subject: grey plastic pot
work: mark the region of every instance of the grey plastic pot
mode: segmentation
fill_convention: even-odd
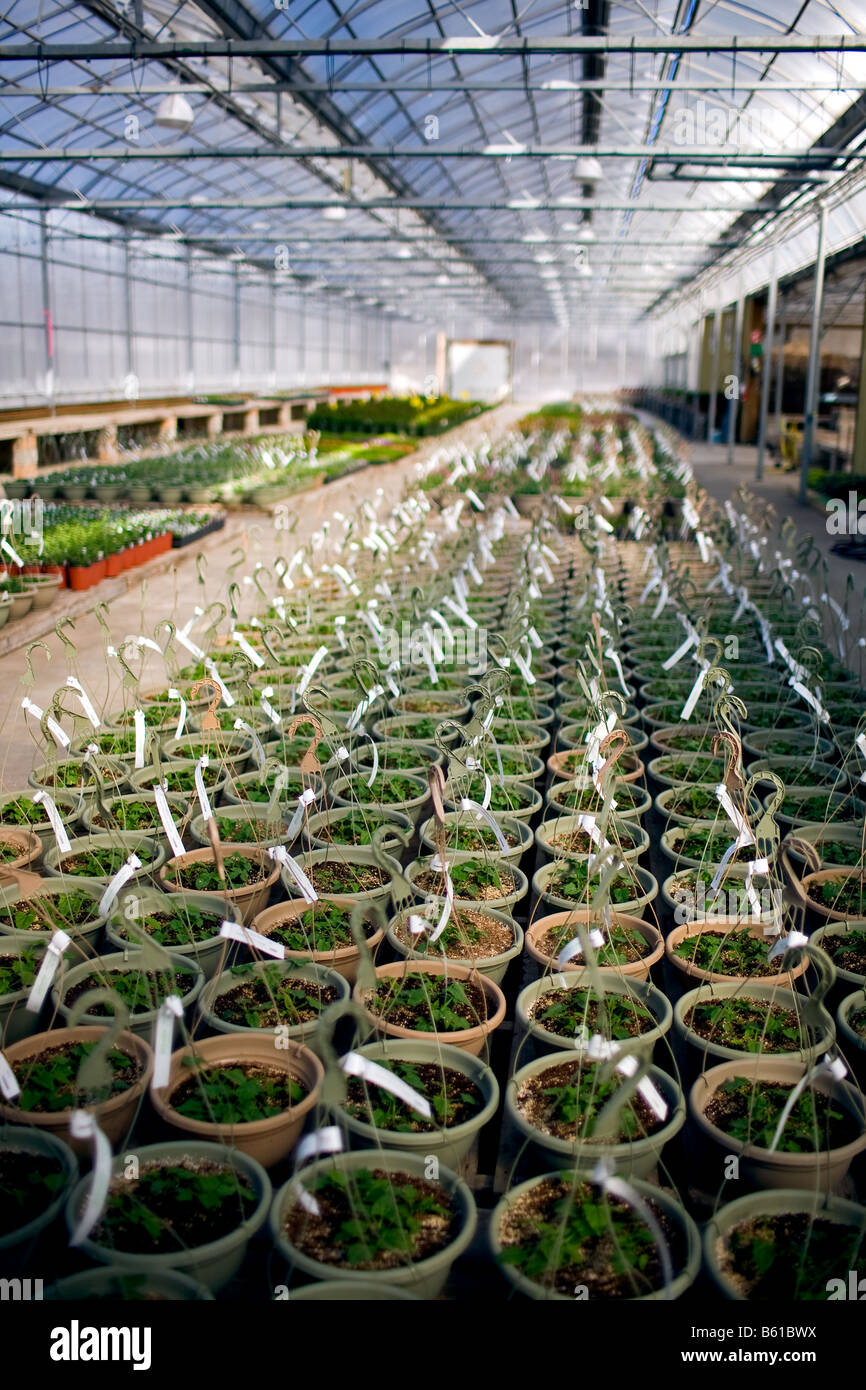
[[[78,1177],[79,1167],[77,1158],[69,1146],[53,1136],[23,1126],[1,1129],[3,1149],[23,1152],[38,1157],[53,1159],[60,1165],[63,1176],[62,1186],[51,1198],[40,1215],[17,1229],[0,1233],[0,1272],[12,1273],[27,1266],[36,1241],[58,1217]]]
[[[533,835],[526,821],[507,814],[501,814],[497,819],[497,824],[511,847],[503,852],[482,817],[476,819],[477,813],[458,811],[446,811],[444,818],[446,830],[446,846],[449,862],[476,857],[481,853],[493,858],[511,861],[517,864],[532,845]],[[477,828],[481,832],[486,831],[485,844],[482,849],[457,849],[448,843],[448,832]],[[430,817],[420,826],[420,842],[425,852],[436,852],[436,817]]]
[[[218,807],[214,811],[221,839],[235,843],[249,843],[263,848],[290,843],[284,818],[277,814],[277,818],[269,822],[267,818],[268,803],[245,802],[244,804]],[[190,837],[195,847],[205,847],[211,845],[204,817],[199,814],[190,822]],[[252,839],[243,838],[244,828],[248,826],[252,829]],[[236,834],[236,826],[242,827],[241,837]]]
[[[463,957],[447,957],[438,943],[433,943],[428,951],[419,951],[399,935],[401,925],[409,915],[410,911],[399,913],[390,923],[386,934],[390,947],[400,958],[409,960],[430,959],[450,959],[458,965],[471,965],[478,972],[497,984],[501,984],[511,960],[518,956],[523,949],[524,939],[523,928],[507,914],[488,907],[484,904],[473,904],[472,910],[477,910],[508,928],[512,935],[512,944],[507,950],[496,955],[479,957],[471,960]],[[433,921],[438,919],[440,909],[436,906]]]
[[[342,845],[341,841],[331,838],[327,833],[329,827],[336,828],[343,821],[351,817],[356,808],[348,806],[334,806],[323,812],[318,812],[310,816],[306,822],[304,834],[305,842],[311,849],[327,849]],[[403,831],[412,831],[412,823],[407,815],[400,811],[387,808],[387,822]],[[383,847],[397,858],[403,853],[403,843],[395,836],[389,836],[385,838]],[[360,843],[342,846],[346,848],[364,848],[368,846]]]
[[[65,1003],[65,997],[69,989],[90,975],[106,977],[99,987],[111,988],[110,972],[132,972],[140,969],[137,959],[139,952],[131,951],[113,953],[85,961],[64,971],[62,967],[56,976],[51,998],[67,1027],[73,1009]],[[193,973],[194,983],[182,997],[184,1010],[198,998],[204,983],[203,973],[195,961],[183,956],[168,952],[172,970]],[[127,1026],[130,1032],[150,1038],[159,1010],[148,1010],[130,1014]],[[105,1021],[100,1017],[88,1014],[82,1018],[81,1023],[93,1022],[101,1024]]]
[[[679,1202],[663,1189],[635,1178],[631,1184],[641,1198],[654,1204],[683,1230],[686,1244],[686,1260],[683,1268],[676,1272],[667,1293],[669,1301],[682,1296],[694,1282],[701,1267],[701,1241],[697,1226]],[[558,1170],[528,1180],[515,1186],[502,1197],[492,1213],[488,1233],[489,1242],[495,1259],[499,1262],[503,1247],[500,1234],[504,1218],[512,1206],[535,1187],[551,1178],[560,1179],[563,1175]],[[568,1301],[574,1303],[573,1296],[568,1296],[547,1288],[525,1276],[517,1266],[500,1263],[501,1271],[518,1292],[533,1300]],[[665,1297],[665,1289],[637,1297],[634,1301],[662,1301]]]
[[[597,852],[584,831],[584,836],[588,847],[584,850],[566,850],[554,844],[554,840],[559,836],[582,830],[579,820],[582,813],[571,813],[544,820],[536,827],[535,838],[540,867],[542,863],[569,858],[585,858],[587,854]],[[616,844],[620,857],[626,860],[638,861],[650,848],[650,836],[634,818],[630,820],[615,814],[609,819],[606,831],[606,838]]]
[[[262,1032],[274,1036],[274,1027],[252,1028],[227,1021],[220,1017],[216,1009],[219,998],[239,986],[242,980],[229,969],[216,976],[205,985],[199,1000],[199,1012],[207,1030],[218,1034]],[[282,960],[255,961],[251,963],[251,974],[262,974],[264,970],[278,969],[282,973],[326,987],[337,989],[338,1001],[349,999],[350,989],[347,980],[335,970],[313,962],[300,962],[292,959]],[[319,1051],[316,1045],[318,1020],[285,1025],[286,1031],[281,1035],[310,1049],[318,1055]]]
[[[44,820],[35,820],[22,827],[10,821],[3,822],[3,813],[6,807],[23,801],[32,802],[34,791],[32,787],[17,791],[9,792],[0,797],[0,821],[5,829],[28,829],[38,836],[42,843],[44,851],[56,843],[54,831],[46,815]],[[63,821],[69,826],[73,825],[78,816],[79,793],[58,791],[51,794]]]
[[[852,1026],[850,1022],[851,1015],[866,1007],[866,990],[862,989],[847,995],[839,1005],[836,1016],[840,1033],[844,1044],[845,1053],[861,1083],[866,1083],[866,1037],[861,1036]]]
[[[54,799],[55,794],[83,792],[85,796],[92,794],[95,786],[90,770],[83,757],[67,757],[40,764],[29,773],[27,781],[30,787],[37,789],[47,789]],[[106,791],[112,794],[121,794],[128,790],[130,770],[121,760],[99,755],[91,760],[106,782]],[[80,781],[71,785],[57,779],[58,767],[67,768],[71,765],[78,768]]]
[[[296,1199],[295,1179],[276,1192],[270,1214],[270,1228],[275,1245],[292,1267],[313,1278],[332,1280],[339,1279],[355,1287],[370,1282],[406,1287],[419,1298],[433,1299],[441,1292],[454,1260],[471,1244],[477,1225],[477,1213],[473,1197],[466,1183],[450,1168],[440,1165],[437,1181],[455,1202],[459,1215],[459,1230],[448,1246],[425,1259],[383,1271],[355,1270],[322,1263],[306,1255],[291,1244],[283,1229],[283,1215],[292,1199]],[[374,1167],[389,1173],[406,1173],[418,1178],[425,1178],[428,1167],[423,1155],[402,1151],[377,1151],[374,1156],[367,1149],[344,1153],[312,1163],[301,1171],[299,1179],[308,1190],[316,1178],[334,1169],[349,1174]]]
[[[5,937],[22,935],[29,939],[47,942],[53,934],[56,927],[60,926],[75,940],[92,948],[100,936],[105,924],[105,918],[98,913],[98,904],[105,890],[105,884],[93,879],[76,879],[73,886],[68,881],[55,878],[45,878],[31,891],[21,890],[14,886],[0,887],[0,948]],[[11,919],[5,916],[5,909],[19,901],[45,900],[45,913],[50,915],[49,905],[51,900],[75,892],[79,892],[93,899],[92,917],[80,927],[54,918],[44,930],[28,929],[17,929]]]
[[[38,1031],[41,1011],[33,1012],[26,1009],[26,1002],[30,991],[29,988],[9,994],[0,995],[0,1047],[7,1046]],[[0,957],[20,956],[25,949],[36,944],[29,939],[29,934],[0,936]],[[44,942],[39,942],[40,947],[44,947]]]
[[[429,792],[425,779],[402,771],[384,775],[378,771],[376,780],[383,793],[383,801],[359,801],[353,790],[355,785],[365,789],[368,776],[367,772],[337,778],[330,787],[330,792],[337,806],[368,808],[382,814],[393,808],[408,816],[413,826],[429,800]],[[388,780],[397,777],[408,782],[414,791],[414,796],[403,800],[392,800],[387,795]]]
[[[150,788],[143,788],[138,791],[117,796],[106,796],[105,801],[106,807],[116,815],[122,815],[124,805],[150,801],[153,809],[153,825],[141,828],[138,832],[155,839],[163,839],[164,832]],[[84,806],[80,817],[83,828],[89,833],[102,833],[106,830],[101,813],[95,801]],[[174,819],[180,830],[190,805],[190,796],[178,793],[170,793],[167,798]],[[123,829],[122,825],[118,824],[118,828]]]
[[[455,889],[454,904],[458,907],[492,908],[503,912],[511,909],[527,895],[529,885],[526,875],[512,863],[499,861],[499,871],[503,881],[499,886],[506,887],[510,875],[511,891],[487,898],[479,899],[461,898]],[[407,867],[406,876],[413,885],[420,901],[426,898],[445,903],[444,887],[442,892],[425,890],[415,885],[417,878],[431,867],[431,863],[438,856],[429,856],[424,859],[416,859]],[[449,856],[448,863],[452,865],[476,861],[484,863],[484,857],[476,854],[453,859]]]
[[[626,901],[611,903],[611,909],[634,916],[642,916],[658,894],[659,889],[657,881],[652,874],[632,861],[626,861],[625,870],[635,882],[634,895]],[[560,859],[546,863],[538,868],[533,876],[532,887],[535,897],[546,904],[551,904],[554,910],[564,911],[584,909],[589,906],[590,894],[584,899],[577,900],[564,897],[551,890],[547,886],[552,877],[561,869],[564,861]],[[585,859],[589,856],[568,856],[575,859]]]
[[[674,826],[690,827],[696,823],[704,825],[707,821],[707,811],[705,810],[699,815],[694,815],[672,809],[683,794],[684,788],[681,784],[674,787],[669,787],[657,795],[654,801],[654,809],[665,821],[668,829]],[[719,804],[714,794],[715,784],[710,783],[691,784],[691,790],[706,792],[712,807],[717,808]],[[761,806],[756,797],[750,797],[750,817],[757,818],[761,813]]]
[[[566,1062],[565,1054],[548,1054],[520,1067],[509,1081],[505,1095],[506,1112],[512,1124],[530,1144],[546,1168],[568,1169],[585,1174],[591,1174],[599,1160],[606,1159],[613,1163],[617,1174],[629,1179],[637,1178],[646,1179],[653,1175],[664,1147],[684,1126],[686,1119],[686,1105],[681,1089],[675,1080],[659,1067],[651,1066],[647,1075],[668,1106],[668,1116],[662,1126],[653,1134],[633,1140],[612,1143],[592,1140],[569,1141],[544,1133],[526,1119],[518,1104],[518,1095],[521,1087],[526,1081]]]
[[[378,1285],[368,1280],[359,1280],[355,1282],[332,1280],[310,1283],[289,1291],[288,1297],[291,1302],[304,1301],[349,1301],[356,1302],[379,1301],[419,1301],[419,1296],[394,1284]]]
[[[795,1086],[806,1074],[807,1068],[803,1063],[767,1056],[722,1064],[711,1068],[697,1078],[689,1094],[689,1117],[701,1134],[710,1153],[715,1185],[723,1177],[728,1159],[733,1154],[739,1159],[738,1178],[744,1183],[762,1188],[803,1189],[811,1192],[832,1190],[843,1181],[854,1158],[866,1148],[866,1110],[862,1096],[852,1085],[825,1075],[816,1076],[811,1084],[814,1089],[829,1097],[860,1125],[861,1133],[856,1140],[833,1149],[823,1149],[816,1153],[775,1150],[734,1139],[707,1118],[706,1110],[718,1090],[726,1081],[741,1077],[754,1082]]]
[[[541,792],[535,787],[525,782],[508,782],[502,790],[510,802],[506,809],[498,810],[492,806],[488,808],[495,819],[500,820],[506,817],[528,822],[542,808],[543,800]],[[480,803],[484,787],[471,787],[467,793],[466,789],[449,782],[446,786],[443,802],[446,813],[460,810],[460,799],[467,794]]]
[[[214,935],[205,939],[168,947],[173,955],[182,956],[196,962],[207,980],[213,976],[229,944],[218,934],[224,920],[241,922],[240,913],[234,903],[222,901],[215,903],[213,895],[205,893],[183,892],[168,895],[151,888],[137,889],[132,887],[122,891],[106,926],[106,939],[118,951],[134,950],[139,943],[128,931],[127,923],[133,927],[139,919],[151,913],[184,914],[187,909],[195,909],[204,915],[210,915],[214,922]]]
[[[833,1019],[822,1006],[812,1004],[819,1009],[820,1029],[815,1041],[789,1051],[756,1054],[705,1039],[693,1031],[685,1019],[695,1005],[732,998],[758,1000],[795,1012],[800,1019],[806,1000],[805,996],[787,988],[750,981],[705,984],[684,994],[674,1005],[674,1031],[686,1046],[693,1073],[722,1062],[731,1061],[743,1062],[756,1055],[771,1056],[781,1059],[803,1061],[813,1065],[832,1045],[836,1034]]]
[[[650,1053],[656,1045],[670,1030],[673,1019],[671,1005],[662,993],[645,980],[626,978],[606,971],[603,977],[605,991],[612,994],[628,996],[646,1008],[655,1020],[655,1026],[635,1037],[618,1040],[620,1055],[635,1052]],[[565,1049],[577,1056],[575,1036],[558,1035],[542,1027],[530,1017],[530,1009],[546,993],[554,989],[589,989],[589,984],[582,971],[547,975],[523,988],[517,998],[515,1006],[515,1020],[535,1044],[533,1051]]]
[[[70,849],[63,853],[56,847],[46,851],[44,865],[46,874],[63,882],[68,889],[76,883],[77,876],[64,871],[63,864],[67,859],[96,850],[121,850],[125,858],[134,853],[142,861],[141,868],[136,871],[135,880],[141,882],[150,881],[166,861],[168,850],[154,838],[135,832],[118,832],[94,834],[70,840]],[[103,881],[107,885],[112,875],[106,874]]]
[[[465,1157],[483,1128],[495,1115],[499,1101],[499,1086],[490,1067],[464,1050],[433,1041],[411,1041],[407,1039],[390,1039],[367,1044],[355,1049],[357,1053],[375,1063],[398,1060],[415,1064],[430,1063],[458,1071],[481,1091],[482,1107],[473,1118],[459,1125],[430,1132],[408,1133],[382,1129],[358,1119],[341,1106],[334,1108],[334,1118],[349,1131],[353,1148],[398,1150],[419,1155],[435,1155],[441,1164],[455,1169]]]
[[[652,808],[652,799],[645,789],[633,783],[618,782],[613,796],[617,804],[615,815],[622,820],[638,821]],[[551,784],[546,796],[547,807],[556,815],[570,816],[577,813],[574,806],[569,804],[565,798],[574,784],[566,781],[558,781]],[[587,813],[598,815],[602,810],[601,802],[592,784],[581,779],[583,791],[588,794],[589,804],[584,808]]]
[[[136,1155],[141,1169],[149,1163],[162,1162],[169,1165],[185,1158],[233,1167],[254,1191],[257,1201],[253,1212],[235,1230],[215,1241],[178,1251],[152,1254],[124,1252],[112,1247],[101,1245],[90,1236],[79,1247],[83,1255],[102,1264],[111,1266],[114,1272],[159,1276],[167,1272],[184,1274],[215,1292],[230,1280],[242,1263],[249,1241],[266,1221],[272,1197],[272,1187],[266,1172],[258,1162],[235,1149],[190,1138],[183,1141],[158,1143],[139,1148]],[[89,1184],[89,1178],[78,1183],[68,1198],[66,1205],[66,1221],[70,1232],[74,1230]],[[124,1173],[125,1155],[117,1155],[112,1164],[113,1177],[118,1177]]]
[[[776,1189],[742,1196],[717,1210],[705,1226],[703,1238],[705,1266],[715,1286],[726,1299],[733,1301],[753,1301],[748,1293],[742,1292],[724,1271],[724,1253],[729,1235],[735,1227],[756,1217],[804,1213],[814,1218],[835,1221],[842,1227],[852,1227],[866,1232],[866,1208],[838,1197],[816,1192],[810,1193],[796,1189]],[[792,1269],[791,1299],[796,1297],[795,1277],[796,1271]],[[839,1277],[847,1281],[847,1270],[839,1269]]]
[[[59,1280],[46,1289],[43,1296],[45,1301],[74,1302],[109,1299],[127,1301],[159,1299],[174,1302],[197,1301],[213,1301],[213,1295],[209,1289],[187,1276],[171,1270],[140,1275],[107,1269],[92,1268]]]
[[[196,795],[193,782],[195,762],[184,759],[173,759],[162,762],[162,777],[168,781],[169,796],[178,795],[185,798],[189,804]],[[213,763],[205,772],[205,784],[212,806],[219,800],[220,795],[224,795],[228,780],[228,771],[223,767],[217,767]],[[155,773],[152,767],[145,768],[129,772],[129,785],[141,795],[150,794],[155,780]],[[181,772],[189,775],[190,789],[185,791],[173,790],[173,777]],[[207,780],[213,767],[216,774],[214,781]]]
[[[165,760],[170,761],[175,760],[198,761],[206,752],[212,762],[223,765],[237,774],[250,770],[250,760],[253,756],[253,744],[249,735],[241,731],[220,731],[212,733],[192,733],[168,740],[163,744]]]

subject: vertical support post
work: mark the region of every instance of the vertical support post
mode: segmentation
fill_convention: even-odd
[[[51,403],[52,414],[54,410],[55,383],[54,376],[54,326],[51,303],[48,257],[48,239],[47,210],[43,208],[39,211],[40,231],[40,250],[42,307],[45,337],[45,361],[46,365],[45,394]]]
[[[772,258],[763,348],[759,426],[757,450],[756,479],[760,480],[763,476],[764,458],[766,443],[772,362],[772,352],[774,337],[778,287],[777,266],[777,250],[774,246]]]
[[[193,295],[193,273],[192,250],[189,242],[186,247],[186,284],[185,289],[186,311],[186,332],[187,336],[186,357],[187,389],[189,394],[193,394],[195,382],[195,354]]]
[[[124,288],[125,310],[126,362],[127,381],[125,394],[130,401],[139,395],[138,384],[135,378],[134,337],[131,262],[131,233],[127,229],[124,240]]]
[[[271,366],[270,371],[270,388],[275,391],[277,387],[277,375],[278,355],[277,350],[278,328],[278,303],[277,299],[278,279],[275,269],[271,274],[271,280],[270,351]]]
[[[733,385],[734,393],[730,401],[727,436],[727,463],[729,467],[734,464],[736,433],[739,411],[742,369],[742,340],[744,316],[744,295],[741,284],[738,288],[735,314],[734,327],[732,374],[734,379]]]
[[[720,304],[715,307],[713,318],[712,345],[709,390],[707,425],[707,443],[713,443],[716,427],[717,403],[721,342],[722,307]]]
[[[822,204],[819,215],[817,248],[815,268],[812,317],[810,332],[809,355],[804,407],[804,420],[798,500],[802,504],[806,504],[807,480],[814,451],[815,421],[817,408],[820,378],[821,338],[822,330],[827,221],[828,213],[826,204]]]
[[[860,369],[855,422],[855,431],[853,449],[852,471],[856,474],[866,472],[866,314],[864,314],[864,322],[861,343]]]
[[[784,375],[784,352],[786,339],[788,306],[787,299],[782,297],[779,327],[778,360],[775,384],[775,393],[774,410],[778,440],[781,441],[781,422],[783,399]]]
[[[238,263],[236,261],[233,266],[233,385],[236,390],[240,385],[241,365],[241,295],[240,276]]]

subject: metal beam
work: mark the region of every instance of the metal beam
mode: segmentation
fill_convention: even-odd
[[[716,426],[718,383],[720,361],[721,341],[722,305],[717,305],[713,314],[713,322],[712,341],[710,359],[710,377],[707,422],[707,442],[713,444]]]
[[[813,457],[816,417],[820,379],[821,345],[825,272],[826,240],[828,209],[822,203],[818,223],[818,239],[814,275],[814,294],[809,346],[809,354],[804,405],[804,419],[798,499],[804,506],[807,500],[807,480]]]
[[[778,286],[777,266],[778,250],[774,248],[772,260],[766,315],[763,350],[759,422],[756,469],[756,480],[762,480],[766,441],[770,391],[770,381],[775,324]]]
[[[532,92],[557,96],[594,91],[605,93],[619,90],[633,95],[669,90],[671,81],[586,79],[565,80],[546,78],[528,73],[525,80],[486,80],[474,77],[455,80],[440,78],[434,73],[420,80],[393,76],[378,82],[317,82],[304,79],[240,82],[223,87],[215,83],[147,82],[137,86],[116,84],[97,76],[87,84],[49,84],[43,87],[10,81],[3,91],[3,97],[19,97],[44,101],[47,96],[69,98],[115,97],[125,100],[175,93],[194,95],[234,97],[245,94],[333,95],[338,90],[341,95],[383,95],[395,91],[422,94],[437,92],[464,93]],[[790,94],[840,92],[837,77],[828,80],[798,83],[763,80],[677,80],[676,88],[679,95],[702,92],[735,95],[782,93]],[[862,90],[858,84],[843,82],[841,89],[856,93]]]
[[[231,210],[270,209],[305,211],[339,207],[348,212],[368,213],[387,210],[405,209],[416,211],[479,211],[556,212],[566,215],[580,211],[625,211],[663,213],[735,213],[755,208],[756,202],[733,204],[702,204],[687,200],[676,203],[649,203],[625,199],[603,201],[565,198],[555,201],[527,198],[474,200],[415,197],[374,198],[353,202],[309,197],[299,198],[277,195],[240,197],[215,194],[156,198],[69,198],[58,189],[43,200],[59,209],[86,212],[120,212],[130,210],[166,211],[181,208],[193,211],[211,209]]]
[[[0,60],[41,63],[96,58],[146,60],[196,57],[353,58],[384,56],[418,56],[429,59],[459,56],[530,57],[539,55],[628,54],[761,54],[800,53],[815,56],[823,54],[833,57],[866,52],[866,34],[809,35],[793,34],[751,36],[686,34],[673,36],[639,35],[506,36],[423,38],[278,39],[266,33],[254,39],[225,38],[213,39],[190,38],[166,40],[151,39],[74,42],[63,40],[10,43],[0,48]]]
[[[742,287],[740,287],[735,307],[732,371],[734,392],[729,403],[727,442],[727,462],[730,467],[734,462],[734,454],[741,393],[742,359],[742,344],[745,298]]]
[[[661,147],[656,145],[629,145],[599,146],[582,144],[533,146],[503,143],[478,147],[441,145],[436,142],[413,145],[303,145],[289,144],[258,146],[143,146],[130,144],[90,147],[73,146],[55,147],[34,145],[27,149],[0,149],[0,162],[73,162],[157,160],[161,161],[275,159],[465,159],[574,159],[591,156],[607,159],[651,159],[662,163],[722,165],[735,168],[787,168],[801,170],[829,160],[866,161],[866,150],[815,147],[799,152],[783,147],[738,156],[734,150],[718,146]]]

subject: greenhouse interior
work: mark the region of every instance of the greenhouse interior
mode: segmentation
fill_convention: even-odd
[[[152,1371],[168,1366],[181,1303],[207,1373],[224,1365],[219,1306],[255,1304],[283,1327],[296,1301],[583,1304],[614,1320],[620,1301],[650,1304],[672,1366],[686,1360],[830,1365],[844,1321],[813,1306],[866,1296],[866,2],[850,0],[426,0],[11,0],[0,21],[0,1305],[34,1324],[34,1364],[103,1360]]]

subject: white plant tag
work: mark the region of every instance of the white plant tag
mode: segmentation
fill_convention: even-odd
[[[316,795],[312,788],[307,788],[299,795],[297,807],[287,828],[287,838],[291,841],[296,837],[301,828],[307,808],[315,802]]]
[[[268,855],[286,869],[308,903],[318,902],[318,894],[306,874],[283,846],[273,846],[268,849]]]
[[[13,1101],[20,1093],[20,1088],[14,1073],[4,1054],[0,1051],[0,1092],[6,1100]]]
[[[177,640],[197,661],[205,661],[205,652],[190,639],[182,630],[178,629],[175,634]]]
[[[38,972],[26,1002],[26,1010],[37,1014],[41,1008],[59,966],[63,952],[69,946],[71,938],[61,930],[56,930],[49,941]]]
[[[179,716],[174,738],[182,737],[186,721],[187,711],[187,704],[183,695],[177,689],[171,688],[168,691],[169,698],[178,700],[180,704]]]
[[[279,727],[281,720],[279,713],[271,703],[269,697],[274,693],[272,685],[264,688],[260,697],[260,707],[267,718],[269,718],[273,726]]]
[[[33,799],[35,803],[43,805],[54,833],[58,849],[62,853],[68,853],[71,848],[71,843],[56,806],[50,794],[44,790],[34,792]]]
[[[73,1138],[82,1141],[92,1140],[93,1146],[93,1163],[87,1198],[69,1242],[72,1247],[83,1243],[101,1216],[106,1200],[111,1179],[111,1145],[107,1137],[99,1128],[93,1115],[84,1110],[74,1110],[70,1117],[70,1133]]]
[[[694,683],[681,711],[680,721],[687,722],[691,717],[697,704],[704,687],[706,670],[710,668],[706,668],[699,671]]]
[[[583,953],[582,943],[579,938],[574,938],[560,951],[556,961],[556,970],[562,970],[569,960]],[[589,933],[589,942],[595,949],[599,949],[605,945],[605,939],[600,929],[594,928]]]
[[[121,888],[134,877],[135,873],[142,867],[142,861],[133,853],[128,856],[125,863],[110,880],[99,902],[99,915],[107,917]]]
[[[215,681],[219,688],[221,693],[222,701],[226,706],[230,707],[235,704],[235,699],[223,681],[219,674],[215,663],[212,658],[207,658],[204,663],[205,669],[208,675]]]
[[[355,1052],[350,1052],[341,1059],[340,1067],[348,1075],[362,1078],[369,1084],[385,1089],[426,1118],[433,1119],[432,1109],[428,1100],[390,1071]]]
[[[308,688],[316,671],[329,650],[327,646],[320,645],[307,665],[304,669],[304,673],[298,685],[298,695],[302,696]],[[337,632],[341,632],[340,628]]]
[[[144,711],[138,708],[133,712],[135,735],[134,768],[138,770],[144,768],[144,752],[146,728]]]
[[[243,633],[236,631],[233,634],[234,639],[244,653],[256,668],[262,668],[265,664],[265,658],[248,642]]]
[[[237,941],[263,954],[279,959],[285,959],[285,946],[281,943],[273,940],[265,935],[237,923],[229,921],[224,921],[221,926],[219,935],[224,939]]]
[[[637,1088],[638,1092],[654,1112],[659,1120],[664,1121],[668,1114],[668,1107],[657,1088],[648,1077],[644,1077],[638,1084]],[[638,1061],[634,1054],[628,1054],[616,1064],[616,1070],[626,1076],[632,1076],[638,1069]]]
[[[174,857],[185,854],[184,845],[172,816],[166,793],[167,782],[161,786],[157,784],[153,787],[154,797],[161,823]]]
[[[235,719],[233,727],[237,731],[244,731],[249,735],[253,743],[254,754],[259,771],[263,767],[266,760],[266,754],[260,739],[254,729],[248,722],[238,717]]]
[[[155,1090],[163,1088],[169,1083],[171,1054],[173,1045],[174,1021],[183,1017],[183,1006],[181,998],[176,995],[169,995],[163,1001],[158,1010],[154,1026],[154,1039],[153,1043],[154,1063],[151,1086]]]
[[[201,813],[205,821],[211,819],[213,814],[203,779],[203,769],[209,766],[209,756],[205,753],[196,763],[194,778],[195,785],[200,807]]]
[[[94,729],[98,729],[100,725],[100,719],[89,697],[81,684],[75,677],[71,675],[67,677],[66,684],[69,688],[75,691],[78,697],[85,714]]]

